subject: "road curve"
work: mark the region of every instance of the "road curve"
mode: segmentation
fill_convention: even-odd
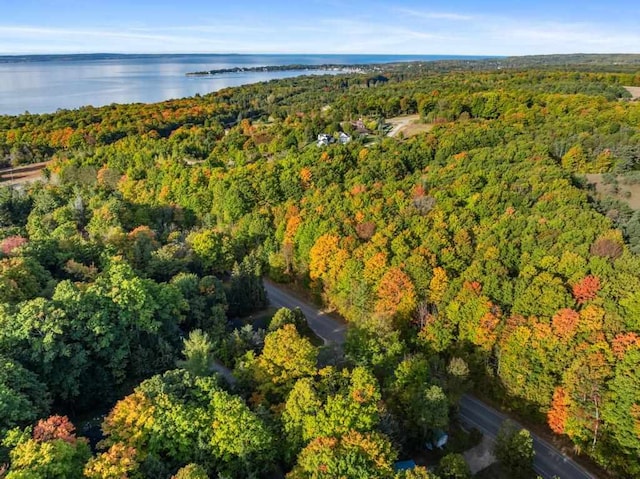
[[[264,280],[264,286],[271,304],[277,307],[285,307],[291,309],[300,308],[307,320],[309,325],[318,336],[327,344],[331,343],[340,345],[344,343],[346,338],[346,325],[340,322],[326,313],[318,309],[316,306],[301,300],[269,280]]]
[[[292,309],[297,307],[301,309],[315,333],[327,343],[343,344],[346,336],[346,325],[340,322],[330,315],[323,312],[315,306],[296,297],[280,286],[266,279],[264,285],[272,305],[279,307],[286,307]],[[552,479],[556,477],[560,479],[598,479],[588,472],[549,443],[532,433],[535,453],[534,466],[535,471],[545,479]],[[471,396],[465,394],[460,403],[460,419],[465,424],[476,428],[489,437],[494,439],[507,416],[499,412],[486,404]]]

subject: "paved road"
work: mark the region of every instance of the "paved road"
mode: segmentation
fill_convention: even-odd
[[[284,289],[269,281],[265,281],[265,288],[272,304],[278,307],[294,308],[299,307],[305,315],[312,329],[327,343],[343,344],[345,339],[346,326],[331,316],[319,310],[313,305],[299,299]],[[557,477],[561,479],[593,479],[597,477],[589,473],[576,463],[547,442],[532,434],[536,454],[534,462],[534,467],[537,473],[546,479]],[[462,398],[460,405],[460,416],[463,423],[478,429],[487,436],[494,439],[507,416],[499,412],[475,398],[467,395]]]
[[[532,434],[535,452],[534,465],[535,471],[545,479],[551,479],[555,477],[562,479],[592,479],[596,477],[585,470],[572,460],[564,455],[554,447],[534,434]],[[460,418],[462,422],[469,426],[475,427],[488,437],[495,439],[500,427],[508,417],[473,397],[465,395],[460,402]]]
[[[215,371],[225,378],[229,384],[234,384],[237,382],[237,378],[233,375],[232,370],[228,368],[218,361],[214,361],[210,366],[211,370]]]
[[[264,284],[271,304],[277,307],[285,307],[291,309],[300,308],[314,332],[327,344],[331,343],[340,345],[345,342],[346,334],[346,325],[322,311],[315,306],[299,299],[284,289],[265,279]]]

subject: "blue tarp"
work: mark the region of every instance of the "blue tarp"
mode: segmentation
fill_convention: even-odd
[[[394,466],[394,470],[397,471],[401,471],[414,469],[416,467],[416,463],[412,460],[408,460],[406,461],[400,461],[395,463]]]

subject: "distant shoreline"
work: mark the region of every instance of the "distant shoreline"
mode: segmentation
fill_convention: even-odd
[[[211,76],[230,73],[274,72],[287,71],[323,71],[345,73],[364,73],[369,70],[363,66],[359,66],[342,64],[336,64],[314,65],[292,64],[294,65],[273,65],[253,67],[238,67],[219,69],[215,69],[206,71],[188,72],[185,76]]]
[[[289,55],[153,54],[101,54],[0,56],[0,75],[5,83],[0,92],[0,115],[20,115],[26,113],[53,113],[60,109],[70,110],[89,105],[97,107],[113,104],[144,103],[155,103],[167,100],[208,94],[222,89],[281,78],[306,75],[350,74],[344,67],[365,71],[351,75],[370,75],[369,82],[378,83],[390,74],[415,77],[422,75],[464,71],[488,71],[522,69],[567,70],[593,72],[615,72],[635,75],[640,67],[640,55],[624,54],[596,55],[583,54],[515,57],[459,57],[440,55],[410,56],[406,55]],[[623,84],[640,87],[630,76]],[[190,75],[186,73],[206,70],[206,74]]]
[[[346,54],[334,54],[330,53],[322,54],[280,53],[261,53],[257,54],[241,53],[155,53],[79,53],[77,54],[18,54],[14,55],[6,54],[0,55],[0,63],[23,63],[57,61],[68,61],[72,62],[83,61],[98,61],[132,59],[166,59],[173,58],[178,59],[190,57],[194,58],[243,57],[285,57],[344,58],[367,58],[366,63],[388,63],[402,61],[424,61],[453,60],[477,60],[489,58],[491,56],[461,55],[436,55],[426,54],[422,55],[412,54]]]

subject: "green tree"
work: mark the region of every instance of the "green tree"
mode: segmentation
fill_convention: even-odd
[[[637,368],[640,363],[640,348],[630,348],[624,355],[623,359],[617,362],[614,377],[609,384],[609,389],[603,409],[603,417],[611,431],[611,435],[621,448],[631,457],[637,456],[640,449],[640,377],[637,373]],[[640,471],[640,464],[636,461],[629,461],[629,470]]]
[[[396,416],[402,420],[404,430],[408,438],[417,442],[423,442],[429,438],[431,431],[444,428],[448,425],[448,414],[449,402],[442,388],[432,383],[429,377],[429,365],[425,357],[415,356],[405,360],[396,368],[394,381],[390,388],[389,406]]]
[[[221,390],[213,377],[195,377],[184,370],[175,370],[149,379],[140,384],[133,393],[117,403],[105,420],[103,427],[106,436],[105,445],[110,446],[117,443],[134,448],[143,461],[140,465],[141,474],[151,475],[173,470],[189,463],[199,464],[210,474],[217,471],[235,478],[257,476],[270,470],[275,457],[275,443],[272,433],[263,420],[250,410],[242,399]]]
[[[205,272],[210,273],[221,272],[230,266],[231,259],[232,257],[226,237],[222,234],[214,230],[208,229],[192,232],[187,238],[187,242],[193,251]]]
[[[389,330],[382,328],[377,328],[372,325],[355,325],[347,330],[347,340],[345,346],[345,355],[358,365],[372,368],[375,372],[381,376],[391,373],[400,361],[403,355],[406,351],[406,346],[400,336],[400,332],[396,330]]]
[[[381,396],[379,384],[374,375],[367,369],[363,367],[355,367],[348,376],[348,382],[335,394],[328,394],[324,407],[317,412],[317,436],[337,436],[346,434],[348,430],[366,432],[374,430],[380,420],[380,404]]]
[[[290,390],[297,379],[315,374],[318,352],[308,339],[301,337],[293,324],[286,324],[281,328],[268,334],[265,338],[264,348],[257,362],[260,373],[265,375],[267,379],[276,385],[281,385]]]
[[[502,469],[511,477],[518,479],[530,478],[534,476],[533,469],[533,462],[535,453],[533,447],[533,440],[529,431],[522,429],[518,429],[517,426],[509,421],[506,421],[501,427],[495,442],[494,453],[499,462]]]
[[[16,257],[0,259],[0,298],[2,298],[2,302],[16,303],[34,298],[44,293],[45,288],[52,279],[50,273],[46,270],[36,261],[31,258]]]
[[[212,335],[212,340],[224,332],[224,326],[226,321],[225,312],[227,308],[227,301],[222,282],[213,276],[205,276],[201,278],[192,273],[180,273],[171,279],[170,283],[178,288],[188,304],[188,311],[181,327],[188,331],[192,329],[200,329]]]
[[[0,348],[3,354],[10,355],[46,380],[49,389],[54,396],[64,399],[72,398],[78,395],[80,388],[80,377],[88,368],[88,353],[84,346],[79,342],[74,330],[74,325],[63,310],[54,303],[43,298],[38,298],[21,304],[17,312],[13,314],[6,309],[0,309]]]
[[[204,469],[200,466],[196,464],[190,464],[180,469],[172,479],[209,479],[209,477]]]
[[[311,378],[303,378],[297,381],[287,398],[282,416],[282,420],[287,441],[287,453],[289,458],[293,458],[298,451],[312,439],[320,437],[338,437],[351,431],[366,432],[374,431],[380,421],[380,406],[381,394],[378,382],[371,372],[361,367],[356,367],[352,371],[344,370],[339,372],[330,367],[319,371],[319,377],[315,381]]]
[[[285,457],[287,461],[292,461],[311,438],[316,437],[318,433],[317,422],[317,411],[323,406],[323,398],[316,390],[316,386],[312,378],[302,378],[297,381],[288,396],[285,405],[282,415],[283,426],[286,439]]]
[[[213,346],[207,334],[199,330],[192,330],[188,338],[184,341],[183,354],[185,360],[178,361],[178,365],[195,376],[205,376],[210,375],[213,358]]]
[[[271,320],[268,327],[268,331],[271,332],[281,328],[282,327],[287,324],[293,324],[300,334],[304,334],[308,327],[305,316],[298,307],[293,310],[286,308],[280,308],[274,315]]]
[[[210,444],[214,455],[222,460],[224,465],[219,469],[232,473],[234,477],[245,477],[256,476],[269,470],[276,456],[276,443],[271,431],[257,415],[250,410],[241,398],[240,398],[221,391],[214,393],[210,405],[212,409],[211,415],[214,428],[211,434]]]
[[[426,467],[418,466],[411,469],[400,471],[395,474],[394,479],[438,479],[438,477],[430,473]]]
[[[458,357],[453,357],[447,366],[447,378],[445,384],[445,388],[451,404],[457,404],[464,393],[468,391],[471,386],[471,382],[469,378],[470,370],[465,360]]]
[[[44,384],[41,383],[36,375],[22,366],[17,362],[6,357],[0,355],[0,436],[4,435],[7,430],[16,426],[22,426],[34,421],[48,412],[50,405],[50,397]]]
[[[437,473],[441,479],[470,479],[472,476],[469,468],[462,454],[451,453],[443,457],[438,464]]]
[[[230,317],[241,316],[245,316],[254,311],[260,310],[266,307],[268,302],[262,279],[262,268],[259,260],[253,255],[249,255],[244,258],[240,264],[236,263],[233,268],[227,296],[229,304],[229,309],[228,313]]]

